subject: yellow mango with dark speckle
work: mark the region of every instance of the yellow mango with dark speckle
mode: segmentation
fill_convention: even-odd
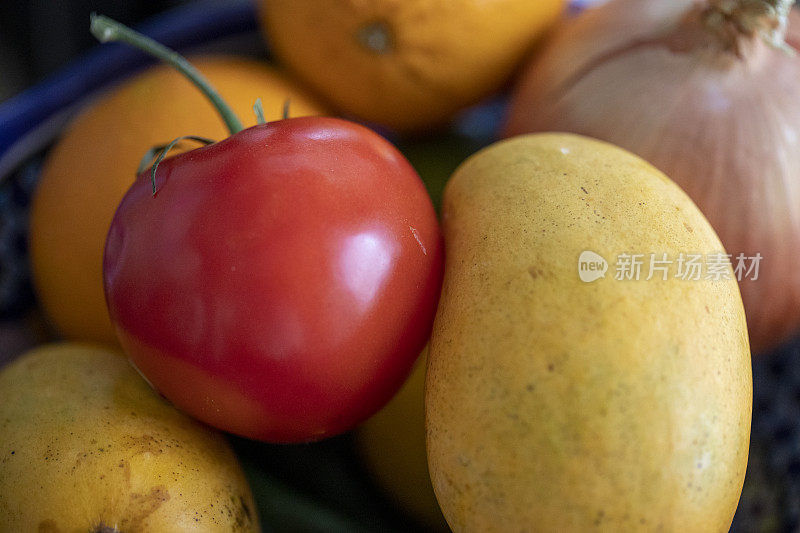
[[[461,165],[444,189],[443,220],[447,260],[442,294],[430,345],[425,396],[428,456],[433,486],[445,517],[456,532],[654,531],[689,533],[728,532],[740,496],[747,463],[752,401],[752,377],[746,323],[737,283],[715,232],[694,204],[672,181],[641,159],[612,145],[573,135],[547,134],[513,138],[484,149]],[[700,255],[704,267],[698,280],[680,274],[681,257]]]
[[[186,417],[153,392],[122,355],[98,346],[65,343],[42,346],[23,355],[0,372],[0,532],[86,533],[205,532],[259,532],[256,509],[249,487],[235,457],[222,435]]]

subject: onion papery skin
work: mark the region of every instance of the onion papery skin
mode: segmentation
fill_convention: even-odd
[[[697,204],[719,235],[735,266],[738,253],[750,258],[760,252],[759,277],[754,281],[751,274],[740,281],[753,354],[768,352],[800,331],[800,57],[769,45],[757,35],[740,35],[734,42],[726,42],[701,22],[702,5],[690,0],[614,0],[566,22],[554,32],[545,48],[524,68],[513,92],[502,134],[507,137],[529,132],[556,131],[578,133],[610,142],[643,157],[678,183]],[[786,39],[788,46],[800,50],[800,15],[792,9]],[[656,253],[660,250],[644,250],[640,253]]]

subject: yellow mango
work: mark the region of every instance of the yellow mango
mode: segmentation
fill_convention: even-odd
[[[235,457],[222,435],[180,413],[154,392],[121,354],[97,346],[67,343],[42,346],[23,355],[0,372],[0,532],[78,533],[211,532],[259,532],[256,510],[250,489]]]
[[[497,532],[627,531],[728,532],[740,495],[747,463],[752,401],[752,376],[745,316],[737,284],[726,258],[720,263],[729,277],[713,278],[711,261],[724,250],[712,228],[690,199],[668,178],[640,158],[609,144],[573,135],[545,134],[513,138],[484,149],[461,165],[444,190],[443,219],[447,261],[442,295],[430,345],[425,395],[428,456],[434,491],[453,531]],[[700,280],[679,275],[691,254],[703,257]],[[626,264],[640,262],[639,280]]]

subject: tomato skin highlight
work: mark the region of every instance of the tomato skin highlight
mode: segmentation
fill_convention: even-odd
[[[315,441],[348,430],[378,410],[400,387],[429,336],[441,289],[444,249],[436,214],[423,184],[411,165],[389,142],[366,128],[337,118],[303,117],[254,126],[219,142],[163,161],[158,169],[153,197],[149,171],[140,175],[119,206],[109,232],[104,255],[104,283],[110,315],[123,349],[155,388],[184,411],[213,426],[246,437],[273,442]]]

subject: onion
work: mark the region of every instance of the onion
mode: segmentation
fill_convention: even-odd
[[[710,0],[700,3],[689,0],[614,0],[565,23],[523,73],[511,99],[504,135],[509,136],[532,131],[566,131],[595,137],[615,144],[644,157],[679,184],[699,206],[718,233],[735,267],[739,253],[754,267],[756,253],[761,254],[757,281],[752,272],[740,280],[753,352],[769,351],[798,331],[800,324],[800,69],[800,57],[793,52],[800,44],[800,17],[787,0]]]

